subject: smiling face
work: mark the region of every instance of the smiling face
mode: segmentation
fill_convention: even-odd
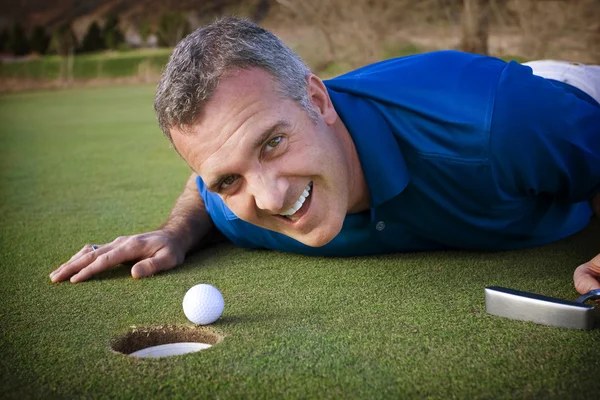
[[[209,190],[219,194],[231,211],[241,219],[258,226],[287,235],[307,245],[315,247],[325,245],[340,232],[346,213],[368,209],[368,192],[358,157],[350,136],[334,109],[322,81],[312,74],[308,79],[308,96],[318,117],[315,122],[302,107],[292,100],[283,98],[277,89],[277,85],[268,73],[258,68],[233,72],[222,78],[213,96],[205,106],[196,124],[183,132],[177,128],[170,129],[174,145],[185,160],[202,178]]]

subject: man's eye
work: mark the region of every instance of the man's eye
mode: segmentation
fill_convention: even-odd
[[[277,136],[269,141],[270,142],[267,142],[265,150],[268,151],[269,151],[278,146],[282,139],[282,137],[281,136]]]
[[[227,177],[221,181],[220,187],[222,188],[226,188],[231,185],[235,182],[236,178],[235,176],[229,176]]]

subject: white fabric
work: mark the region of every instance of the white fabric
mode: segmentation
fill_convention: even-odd
[[[545,60],[527,62],[522,64],[532,68],[534,75],[563,82],[580,89],[594,99],[600,104],[600,66],[594,65],[589,65],[564,61]]]

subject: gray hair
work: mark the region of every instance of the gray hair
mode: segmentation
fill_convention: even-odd
[[[226,73],[237,69],[262,68],[272,75],[278,84],[280,95],[293,100],[306,110],[312,119],[316,121],[316,115],[309,100],[307,90],[307,80],[310,70],[296,54],[290,49],[275,35],[250,21],[233,17],[225,17],[198,29],[180,42],[174,50],[164,70],[155,95],[154,106],[160,128],[168,139],[172,142],[170,131],[174,126],[181,127],[192,125],[199,118],[203,104],[210,100],[217,87],[220,78]]]

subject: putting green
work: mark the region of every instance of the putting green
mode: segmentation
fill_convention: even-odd
[[[575,331],[498,318],[485,314],[484,286],[498,285],[569,299],[577,296],[572,284],[573,269],[600,252],[600,226],[595,221],[583,232],[556,244],[520,251],[486,253],[464,252],[438,252],[341,259],[315,258],[264,251],[248,251],[225,244],[191,255],[182,267],[147,279],[133,280],[125,265],[82,284],[51,284],[47,274],[87,243],[104,243],[118,236],[154,229],[166,218],[190,171],[158,131],[152,109],[153,87],[133,86],[15,94],[0,97],[0,290],[2,294],[0,355],[1,392],[2,398],[209,398],[580,398],[597,395],[600,385],[600,331]],[[189,287],[206,281],[220,289],[225,299],[225,313],[210,329],[221,340],[211,348],[197,353],[162,359],[137,359],[111,351],[110,342],[130,331],[165,325],[189,327],[180,303]]]

